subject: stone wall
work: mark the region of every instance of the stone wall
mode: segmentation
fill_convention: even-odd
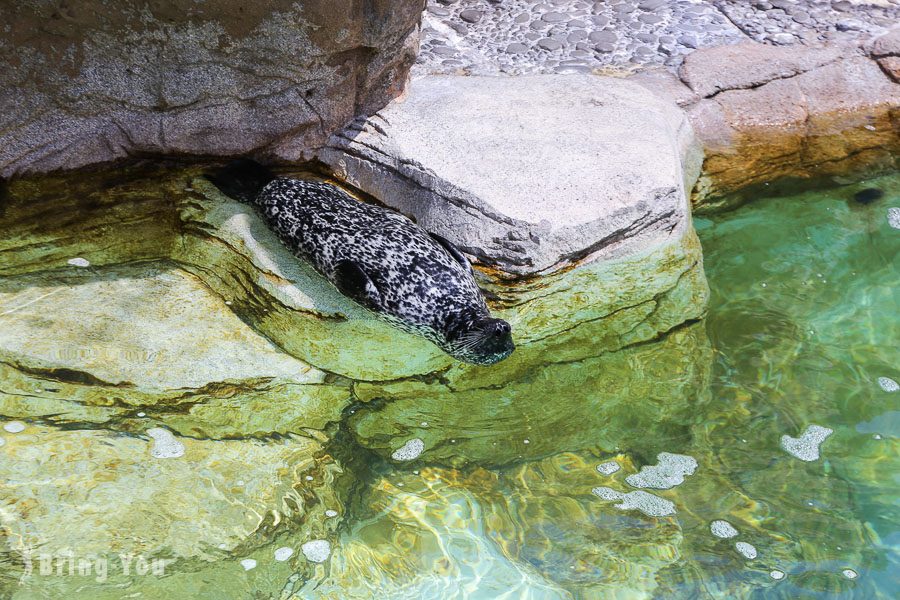
[[[1,0],[4,27],[0,32],[0,58],[5,67],[0,73],[0,176],[78,167],[137,154],[237,155],[251,152],[285,160],[305,158],[331,134],[360,113],[375,111],[401,92],[416,52],[423,0],[356,0],[352,2],[270,0],[247,3],[230,0],[155,0],[137,4],[90,0],[79,2],[24,2]]]

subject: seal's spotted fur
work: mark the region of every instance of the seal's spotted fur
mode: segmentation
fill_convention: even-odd
[[[507,322],[492,318],[466,258],[446,240],[423,230],[404,216],[381,207],[359,202],[338,187],[324,182],[271,177],[261,166],[242,160],[209,178],[226,193],[257,205],[270,226],[293,253],[307,261],[346,295],[402,329],[425,337],[459,360],[481,364],[491,364],[508,356],[514,350]]]

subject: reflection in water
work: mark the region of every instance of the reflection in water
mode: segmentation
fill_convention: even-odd
[[[553,598],[891,598],[900,588],[898,490],[898,301],[900,233],[888,217],[900,202],[900,175],[854,187],[759,201],[714,220],[697,219],[712,295],[708,319],[678,327],[660,339],[586,359],[535,367],[508,385],[412,378],[384,384],[349,382],[325,373],[304,374],[230,312],[215,295],[173,267],[136,266],[89,270],[94,285],[126,286],[146,317],[146,346],[155,323],[218,320],[217,335],[230,331],[261,358],[242,379],[185,391],[200,374],[194,364],[166,370],[135,353],[129,380],[172,381],[145,403],[125,386],[85,379],[89,366],[108,363],[102,344],[78,349],[85,371],[53,372],[55,384],[47,384],[47,370],[8,372],[0,398],[5,421],[0,447],[10,473],[0,507],[7,543],[0,550],[0,596],[15,598],[161,598]],[[94,538],[97,551],[140,544],[161,555],[182,557],[163,578],[127,577],[112,563],[109,577],[27,577],[21,542],[44,535],[60,554]],[[142,295],[160,276],[167,289],[192,290],[190,300],[147,308]],[[197,368],[229,365],[220,346],[196,344]],[[25,301],[41,290],[9,277],[0,290]],[[122,489],[141,491],[152,510],[142,512],[121,503]],[[32,315],[34,338],[61,313]],[[89,288],[58,276],[59,298]],[[150,237],[140,242],[141,257],[155,258],[159,252]],[[155,222],[158,207],[146,206],[147,222]],[[73,464],[52,460],[65,449]],[[356,402],[339,413],[352,388]],[[299,431],[316,413],[318,426]],[[216,371],[199,383],[226,379]],[[165,427],[146,431],[151,418]]]

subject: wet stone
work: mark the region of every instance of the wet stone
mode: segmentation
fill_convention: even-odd
[[[665,19],[659,15],[653,14],[643,14],[638,17],[638,20],[644,23],[649,24],[656,24],[661,22]]]
[[[603,27],[608,26],[610,22],[609,18],[601,15],[598,15],[591,18],[591,22],[597,27]]]
[[[638,8],[645,11],[654,11],[662,7],[666,4],[665,0],[644,0],[638,4]]]
[[[678,37],[677,43],[688,48],[696,49],[699,45],[696,37],[692,35],[683,35]]]
[[[573,43],[581,41],[587,38],[588,36],[587,32],[583,30],[577,30],[571,32],[567,37],[567,41]]]
[[[515,23],[526,23],[530,21],[532,16],[527,13],[528,12],[523,12],[516,16],[514,20]]]

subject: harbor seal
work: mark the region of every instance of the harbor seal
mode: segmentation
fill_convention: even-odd
[[[510,324],[491,316],[468,260],[453,244],[440,236],[426,231],[401,214],[382,207],[360,202],[336,186],[321,181],[280,178],[258,163],[242,158],[207,176],[225,195],[255,205],[269,225],[293,254],[305,260],[347,297],[403,330],[427,338],[450,355],[465,362],[489,366],[507,357],[514,351]]]

